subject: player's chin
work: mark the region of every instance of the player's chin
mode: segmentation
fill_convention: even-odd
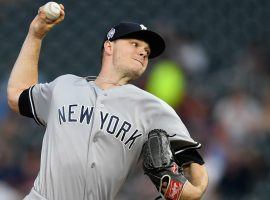
[[[132,79],[136,79],[140,77],[145,71],[146,70],[146,66],[144,66],[141,64],[139,65],[134,66],[136,65],[134,65],[130,68],[129,73],[130,77],[132,77]]]
[[[134,79],[136,79],[140,77],[141,75],[142,77],[143,72],[144,74],[145,69],[138,71],[135,73],[134,74]]]
[[[143,74],[145,70],[140,70],[142,69],[134,71],[130,74],[130,78],[131,76],[133,80],[138,78]]]
[[[137,68],[135,74],[136,72],[137,76],[141,76],[145,71],[146,70],[146,66],[140,65],[141,66]]]

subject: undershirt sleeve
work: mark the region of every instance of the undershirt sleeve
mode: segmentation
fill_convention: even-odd
[[[27,90],[24,90],[21,94],[19,98],[18,107],[19,105],[19,113],[24,116],[31,118],[34,118],[31,108],[31,105],[29,95],[29,89],[25,89]]]
[[[176,163],[180,166],[182,166],[186,164],[195,163],[202,165],[205,163],[202,157],[198,151],[196,150],[198,149],[187,149],[178,153],[175,153],[175,155]]]

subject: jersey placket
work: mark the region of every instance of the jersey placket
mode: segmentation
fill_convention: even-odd
[[[86,199],[92,200],[96,199],[100,199],[96,196],[99,195],[94,192],[98,191],[98,189],[94,188],[98,186],[97,182],[99,177],[98,172],[99,174],[97,159],[96,160],[95,149],[96,143],[98,143],[98,139],[97,134],[101,134],[99,132],[100,121],[99,116],[99,112],[103,110],[104,108],[103,99],[105,95],[104,95],[103,91],[96,87],[94,87],[95,89],[96,95],[95,106],[94,104],[93,122],[91,130],[91,134],[89,139],[88,154],[87,176],[86,181]]]

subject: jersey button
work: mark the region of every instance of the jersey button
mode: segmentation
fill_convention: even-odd
[[[91,168],[94,168],[95,167],[95,163],[94,162],[91,164]]]
[[[93,139],[93,142],[97,142],[97,138],[95,136]]]

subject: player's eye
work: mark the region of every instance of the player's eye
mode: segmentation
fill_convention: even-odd
[[[135,47],[139,46],[138,45],[138,44],[139,43],[135,42],[130,43]]]

